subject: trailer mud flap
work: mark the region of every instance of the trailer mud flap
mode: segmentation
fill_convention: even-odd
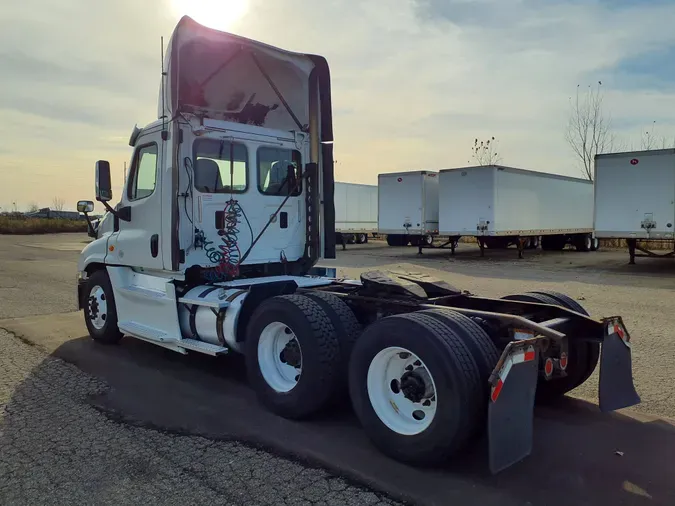
[[[534,340],[510,342],[490,378],[491,387],[491,395],[488,410],[489,463],[491,472],[495,474],[530,455],[533,445],[533,412],[538,376],[538,350]]]
[[[630,335],[624,325],[620,317],[603,318],[605,335],[602,344],[599,383],[599,406],[601,411],[605,412],[620,409],[638,404],[641,400],[635,389],[632,376],[632,365]]]

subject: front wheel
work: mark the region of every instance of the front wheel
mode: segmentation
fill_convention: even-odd
[[[84,295],[86,298],[83,302],[84,309],[85,323],[92,339],[105,344],[115,344],[124,336],[118,329],[118,321],[114,296],[112,288],[107,272],[102,269],[93,273],[87,281]]]

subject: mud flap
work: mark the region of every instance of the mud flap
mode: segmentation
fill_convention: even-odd
[[[599,383],[599,406],[601,411],[605,412],[620,409],[638,404],[641,400],[635,389],[632,376],[632,365],[630,336],[619,316],[603,319],[605,336],[602,344]]]
[[[530,341],[513,341],[507,346],[490,379],[492,386],[488,412],[489,463],[491,472],[495,474],[530,455],[533,445],[533,413],[538,374],[539,353],[536,344]]]

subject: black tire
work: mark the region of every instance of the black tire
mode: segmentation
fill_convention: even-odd
[[[593,237],[591,251],[598,251],[600,247],[599,243],[599,239],[595,237]]]
[[[346,240],[347,244],[355,244],[356,242],[356,236],[353,234],[346,234]]]
[[[118,327],[118,320],[113,290],[108,276],[105,270],[97,270],[88,278],[83,296],[83,300],[85,323],[91,338],[95,341],[105,344],[117,344],[123,336]],[[103,292],[102,296],[106,303],[106,311],[105,320],[101,328],[96,328],[92,320],[98,309],[97,304],[91,299],[90,295],[96,287],[100,287]]]
[[[363,233],[361,233],[356,235],[356,243],[359,244],[364,244],[368,242],[368,238],[367,234]]]
[[[566,370],[568,376],[550,381],[542,380],[538,382],[536,397],[538,402],[548,402],[556,399],[580,385],[592,374],[597,364],[599,353],[599,344],[587,342],[568,340],[568,366]],[[576,301],[561,293],[549,291],[540,291],[503,297],[503,299],[530,302],[537,302],[562,306],[582,314],[588,314]]]
[[[340,349],[340,359],[341,363],[339,373],[343,387],[346,383],[346,378],[349,360],[354,345],[362,332],[362,326],[358,321],[352,310],[345,302],[335,295],[319,291],[307,291],[305,295],[319,304],[330,319],[335,329]]]
[[[466,316],[449,309],[441,308],[422,311],[418,314],[428,314],[452,328],[470,351],[477,365],[482,389],[482,397],[481,418],[474,426],[473,435],[478,435],[482,433],[485,427],[484,421],[487,416],[488,401],[490,393],[490,386],[488,382],[490,376],[500,357],[500,352],[490,337],[480,325]]]
[[[532,239],[532,247],[531,249],[535,250],[539,248],[540,244],[540,238],[537,236],[533,236]]]
[[[482,404],[480,378],[478,367],[468,348],[451,327],[431,316],[416,312],[383,318],[368,326],[355,346],[350,362],[349,373],[349,389],[354,409],[366,433],[376,447],[383,453],[401,462],[423,466],[440,464],[468,442],[475,423],[479,418]],[[381,351],[390,347],[401,347],[415,354],[426,366],[435,384],[438,404],[435,416],[428,427],[420,433],[407,435],[396,432],[383,423],[371,404],[367,384],[368,371],[374,357]]]
[[[245,345],[245,356],[248,379],[262,404],[271,411],[286,418],[295,419],[305,418],[321,410],[329,401],[333,394],[339,377],[340,357],[340,348],[335,329],[329,317],[319,304],[314,300],[302,295],[284,295],[270,298],[261,303],[250,318]],[[270,324],[275,322],[282,323],[292,330],[296,337],[302,353],[302,371],[296,385],[288,392],[280,392],[271,387],[265,379],[260,369],[258,357],[258,345],[263,330]]]
[[[579,386],[585,382],[594,372],[599,360],[600,354],[600,344],[595,342],[588,342],[576,341],[573,343],[575,350],[569,350],[570,359],[568,367],[568,377],[572,376],[576,377],[570,390]],[[540,293],[550,297],[558,301],[560,305],[584,315],[589,316],[589,313],[576,301],[567,295],[553,291],[537,291]],[[572,364],[573,352],[576,364],[582,364],[578,368]],[[571,342],[570,348],[573,346]]]
[[[580,252],[588,252],[592,250],[593,240],[590,234],[584,234],[586,235],[576,236],[574,243],[575,249]]]

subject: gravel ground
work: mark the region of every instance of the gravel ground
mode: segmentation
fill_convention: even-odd
[[[327,506],[331,505],[378,506],[399,504],[352,484],[323,470],[308,467],[235,442],[221,442],[124,425],[110,419],[88,404],[88,399],[106,391],[106,384],[55,358],[51,357],[0,330],[0,372],[0,504],[13,505],[57,504],[232,505],[303,505]]]

